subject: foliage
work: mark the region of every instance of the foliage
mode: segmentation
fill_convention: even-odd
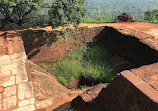
[[[89,17],[85,17],[83,18],[82,19],[82,23],[103,23],[116,22],[118,20],[114,17],[109,17],[111,18],[103,17],[95,17],[91,18]]]
[[[146,11],[144,14],[145,17],[144,18],[145,20],[152,21],[158,21],[158,10],[152,10],[150,11]]]
[[[92,46],[90,47],[85,47],[80,50],[75,52],[75,53],[67,55],[67,57],[62,59],[62,60],[57,61],[56,63],[52,64],[52,69],[51,69],[55,74],[61,83],[62,83],[66,86],[71,82],[78,78],[78,77],[82,75],[83,76],[87,78],[92,78],[101,82],[109,82],[113,77],[116,73],[110,66],[108,62],[108,59],[110,55],[110,52],[106,51],[102,51],[104,50],[100,47],[102,46]]]
[[[28,17],[32,17],[32,20],[23,25],[24,27],[34,27],[34,26],[40,26],[40,27],[47,26],[49,25],[49,19],[48,19],[48,16],[45,15],[43,15],[39,13],[33,13],[33,14],[28,15]],[[34,15],[33,15],[34,14]],[[34,17],[33,17],[34,16]]]
[[[86,8],[88,13],[95,13],[99,12],[100,13],[109,12],[109,14],[111,13],[115,13],[119,12],[123,13],[124,12],[142,12],[154,9],[158,9],[157,5],[158,3],[158,1],[156,0],[86,0],[85,5],[84,5]]]
[[[49,66],[44,63],[39,63],[38,65],[43,68],[45,69]]]
[[[156,0],[123,0],[86,0],[85,5],[84,5],[86,8],[87,9],[86,18],[85,18],[81,21],[88,23],[97,23],[102,22],[100,23],[109,22],[115,22],[116,20],[117,19],[112,19],[117,17],[121,14],[125,12],[127,12],[133,16],[134,21],[143,21],[144,19],[144,12],[150,10],[154,9],[158,9],[157,5],[158,3],[158,1]]]
[[[85,12],[85,8],[83,7],[85,0],[55,0],[52,4],[51,8],[48,13],[49,14],[50,22],[51,26],[52,24],[52,28],[58,27],[59,26],[63,26],[69,24],[73,24],[75,25],[80,23],[81,22],[81,18],[84,16]]]
[[[65,29],[67,30],[66,31],[71,33],[74,32],[74,29],[70,27],[69,27]]]
[[[0,3],[0,8],[1,16],[2,14],[4,21],[3,19],[3,24],[4,26],[10,23],[13,23],[18,25],[21,26],[25,23],[29,22],[31,19],[32,18],[27,16],[33,11],[43,6],[44,5],[45,5],[44,1],[46,0],[1,0]]]

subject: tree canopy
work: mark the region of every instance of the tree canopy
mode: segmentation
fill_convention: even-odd
[[[145,18],[144,16],[144,19],[150,21],[158,20],[158,10],[152,10],[150,11],[146,11],[144,14]]]
[[[10,23],[14,23],[20,26],[22,26],[22,24],[23,24],[30,21],[32,19],[29,17],[27,17],[32,11],[37,9],[40,8],[40,7],[45,5],[44,1],[46,0],[1,0],[0,3],[0,11],[3,17],[1,19],[3,18],[4,19],[0,21],[4,23],[2,24],[5,25]]]
[[[83,7],[85,0],[56,0],[52,3],[51,10],[50,8],[49,13],[50,23],[54,29],[54,27],[62,26],[66,24],[73,24],[75,25],[80,23],[81,21],[81,19],[85,14],[86,9]]]

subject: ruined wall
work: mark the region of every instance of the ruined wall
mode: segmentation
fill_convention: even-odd
[[[136,69],[126,71],[122,72],[115,77],[107,87],[102,90],[97,98],[92,101],[88,103],[84,102],[81,97],[77,97],[76,99],[72,101],[72,107],[78,109],[82,111],[140,111],[157,111],[158,107],[157,105],[158,99],[158,85],[157,87],[158,81],[157,74],[158,64],[152,64]],[[30,111],[36,109],[34,96],[33,91],[32,83],[28,79],[27,74],[25,68],[25,63],[26,55],[24,49],[22,39],[19,37],[24,33],[12,31],[7,31],[5,32],[0,32],[0,110],[7,111],[13,110],[14,111]],[[99,41],[99,39],[105,43],[115,51],[121,55],[126,57],[135,63],[139,65],[149,64],[157,61],[158,59],[157,52],[146,45],[141,43],[134,36],[124,35],[120,33],[113,28],[106,27],[86,29],[81,29],[86,31],[81,33],[75,33],[81,37],[73,40],[82,41],[75,46],[78,47],[81,42],[83,42],[84,45],[93,40],[95,42]],[[61,46],[63,50],[59,50],[57,44],[55,44],[48,46],[45,44],[40,44],[41,46],[37,47],[33,47],[33,51],[34,60],[38,62],[42,59],[45,61],[49,61],[53,59],[55,53],[59,54],[55,56],[63,57],[68,50],[72,48],[72,44],[67,44],[65,39],[64,46],[60,44],[60,48]],[[38,39],[33,39],[34,41],[32,45],[38,44],[41,41]],[[45,53],[45,49],[49,50],[50,54],[48,55]],[[52,57],[48,60],[46,60],[45,55]],[[55,49],[54,52],[50,50],[50,48]],[[31,46],[26,43],[25,46]],[[27,38],[27,30],[25,33]],[[86,38],[88,36],[91,38]],[[39,50],[38,54],[36,52]],[[36,57],[34,54],[37,54]],[[42,54],[39,52],[43,52]],[[66,40],[72,40],[71,39]],[[44,56],[41,55],[44,54]]]
[[[139,71],[142,69],[136,69],[132,71],[136,72],[134,73],[128,70],[122,72],[115,77],[106,88],[103,88],[97,98],[96,98],[92,101],[87,103],[79,96],[75,99],[72,102],[72,108],[76,109],[80,111],[157,111],[158,107],[158,93],[157,89],[143,79],[141,78],[137,75],[135,74],[144,75],[142,72]],[[86,96],[88,97],[84,97],[84,99],[87,98],[87,99],[90,97]],[[157,79],[152,81],[153,82],[157,81]]]
[[[150,35],[140,32],[130,29],[125,29],[123,28],[119,29],[121,28],[116,29],[112,27],[106,27],[94,38],[98,39],[98,42],[103,42],[105,45],[105,47],[109,47],[115,54],[118,54],[123,57],[127,59],[136,65],[136,67],[139,67],[143,65],[146,65],[158,62],[158,51],[155,51],[157,50],[151,48],[148,44],[145,44],[140,41],[145,40],[148,38],[152,38],[151,35]],[[155,42],[157,42],[156,39]],[[154,42],[153,44],[155,44]],[[124,34],[125,33],[127,34]]]
[[[158,54],[157,50],[153,49],[152,49],[150,45],[146,43],[142,43],[141,41],[149,38],[153,38],[153,37],[147,34],[128,29],[120,28],[106,27],[93,39],[100,43],[101,41],[105,46],[106,47],[110,47],[113,51],[114,54],[118,54],[127,59],[131,62],[135,64],[135,67],[139,67],[140,68],[127,70],[122,72],[115,77],[105,89],[104,87],[100,93],[99,93],[98,97],[89,102],[85,102],[87,101],[94,96],[90,94],[79,96],[75,99],[72,102],[72,108],[82,111],[157,111],[158,109],[158,73],[157,75],[158,71],[157,72],[158,66]],[[154,46],[157,42],[156,39],[154,43]],[[127,34],[122,34],[125,33]],[[124,70],[126,69],[121,69]]]
[[[86,46],[88,44],[86,43],[92,42],[94,37],[100,33],[100,31],[105,27],[101,27],[91,28],[86,27],[82,28],[77,28],[71,36],[69,34],[65,40],[64,37],[60,37],[60,40],[58,40],[59,34],[57,37],[57,33],[59,32],[49,31],[47,31],[47,28],[43,28],[43,30],[35,29],[37,30],[25,30],[21,31],[21,36],[24,42],[24,45],[27,56],[28,54],[28,59],[36,63],[43,62],[55,62],[58,60],[62,59],[68,53],[71,51],[79,50],[82,46]],[[48,56],[45,56],[46,55]]]
[[[32,84],[28,79],[25,67],[25,63],[26,57],[25,51],[23,46],[23,42],[21,38],[20,37],[19,33],[18,33],[14,31],[10,31],[2,32],[1,30],[0,35],[0,110],[3,111],[31,111],[35,110],[35,101]]]

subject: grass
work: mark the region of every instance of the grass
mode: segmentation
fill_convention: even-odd
[[[119,22],[116,16],[107,17],[103,17],[97,16],[99,17],[90,17],[92,18],[88,17],[83,17],[81,21],[83,23],[110,23]],[[158,20],[157,19],[149,20],[144,20],[143,18],[141,19],[136,16],[133,16],[133,20],[136,22],[146,22],[153,23],[157,24],[158,22]]]
[[[44,69],[45,69],[49,66],[44,63],[39,63],[38,65]]]
[[[87,17],[83,17],[85,18],[82,18],[81,22],[84,23],[109,23],[116,22],[115,18],[113,17],[109,18],[101,17],[95,17],[91,18]]]
[[[86,47],[82,48],[78,51],[76,51],[72,54],[68,54],[66,57],[61,60],[60,60],[55,63],[53,63],[50,70],[53,72],[60,82],[66,86],[70,83],[76,79],[81,75],[87,78],[92,78],[95,80],[102,82],[108,82],[116,75],[116,71],[113,70],[108,62],[108,60],[110,56],[110,52],[106,50],[102,50],[104,49],[102,47],[97,45],[97,46]],[[43,65],[42,65],[42,66],[46,67]]]

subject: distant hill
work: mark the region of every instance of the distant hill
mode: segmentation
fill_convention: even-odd
[[[158,0],[86,0],[85,4],[86,10],[87,8],[88,13],[93,12],[102,11],[107,12],[105,11],[118,12],[118,11],[125,12],[142,12],[147,11],[153,9],[158,9]],[[51,3],[55,0],[46,0],[47,3]]]
[[[118,12],[118,11],[125,12],[142,12],[147,11],[153,9],[158,9],[158,0],[86,0],[85,4],[85,8],[86,7],[88,12],[93,12],[102,11],[107,12],[105,11]]]

